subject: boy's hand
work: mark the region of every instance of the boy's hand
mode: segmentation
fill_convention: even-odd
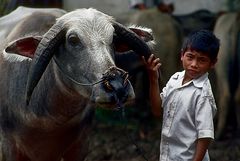
[[[159,70],[161,65],[160,60],[161,59],[157,58],[152,54],[151,55],[148,59],[149,60],[145,60],[145,58],[143,55],[142,58],[144,63],[148,70],[149,76],[155,78],[153,79],[158,79],[159,77]]]
[[[158,117],[156,118],[161,118],[162,114],[161,106],[162,104],[161,98],[159,92],[160,94],[159,83],[159,75],[160,77],[159,69],[161,65],[160,60],[159,58],[156,58],[152,53],[149,58],[146,61],[145,57],[142,57],[144,63],[148,71],[149,79],[149,95],[151,106],[151,110],[154,116]]]

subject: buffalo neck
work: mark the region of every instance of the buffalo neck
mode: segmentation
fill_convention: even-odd
[[[64,81],[60,84],[55,72],[52,64],[50,63],[47,68],[37,86],[33,93],[32,99],[33,99],[37,102],[30,102],[30,106],[33,106],[32,109],[35,114],[41,117],[41,116],[45,117],[49,117],[49,116],[57,121],[64,122],[70,120],[75,116],[82,112],[87,105],[89,103],[87,98],[85,98],[79,94],[71,88],[65,85]]]

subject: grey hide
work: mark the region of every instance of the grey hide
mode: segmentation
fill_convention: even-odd
[[[8,35],[8,42],[6,47],[0,56],[0,123],[2,151],[6,161],[83,161],[87,153],[88,145],[88,134],[95,105],[106,108],[114,109],[117,106],[131,102],[134,98],[134,91],[128,79],[128,74],[121,69],[115,66],[114,55],[123,46],[128,50],[133,50],[141,55],[148,57],[151,51],[147,45],[141,38],[145,39],[142,35],[140,37],[131,30],[115,21],[113,17],[107,15],[94,9],[79,9],[65,14],[57,19],[52,26],[45,25],[44,14],[37,16],[33,13],[34,18],[28,17],[16,24],[16,27]],[[39,22],[40,18],[42,21],[40,26],[48,28],[46,33],[37,30],[38,26],[32,26],[31,22]],[[31,30],[24,30],[31,27]],[[137,33],[141,33],[140,28]]]
[[[7,15],[4,16],[0,18],[0,41],[1,39],[0,47],[1,51],[5,43],[4,42],[6,38],[7,38],[9,34],[18,23],[24,21],[22,20],[33,13],[40,12],[49,14],[53,15],[57,17],[61,16],[67,12],[63,10],[56,8],[44,8],[46,9],[40,8],[32,8],[21,6],[20,6]],[[39,24],[37,25],[41,24],[42,21],[40,21],[35,25]]]
[[[220,47],[218,61],[215,68],[216,69],[217,87],[217,94],[218,112],[217,116],[218,120],[216,128],[216,138],[220,139],[224,137],[226,133],[227,126],[231,126],[233,130],[233,133],[240,129],[240,108],[239,110],[240,102],[240,43],[240,18],[239,20],[240,15],[239,12],[231,13],[224,14],[218,18],[214,30],[214,32],[219,39],[220,39],[221,45]]]

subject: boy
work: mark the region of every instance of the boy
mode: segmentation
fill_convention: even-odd
[[[216,106],[208,76],[208,71],[213,68],[217,61],[217,57],[219,49],[219,40],[210,31],[204,30],[200,30],[188,37],[183,45],[181,52],[181,59],[184,71],[175,73],[170,79],[159,96],[158,71],[160,67],[160,60],[151,55],[147,61],[143,59],[148,69],[150,84],[150,94],[152,110],[155,115],[160,116],[163,109],[163,120],[160,150],[160,161],[210,161],[207,149],[212,139],[214,139],[214,133],[213,118],[216,112]]]

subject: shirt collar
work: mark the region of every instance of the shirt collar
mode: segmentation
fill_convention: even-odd
[[[204,83],[208,77],[208,73],[206,73],[204,74],[198,78],[197,79],[193,79],[193,83],[196,87],[201,88],[202,88]]]
[[[183,86],[190,84],[191,83],[193,83],[194,86],[198,88],[202,88],[205,81],[208,77],[208,73],[206,73],[204,74],[198,78],[196,79],[194,79],[188,83]],[[173,79],[175,79],[179,81],[179,83],[183,84],[182,83],[182,81],[185,74],[185,70],[181,72],[180,72],[173,76]]]

